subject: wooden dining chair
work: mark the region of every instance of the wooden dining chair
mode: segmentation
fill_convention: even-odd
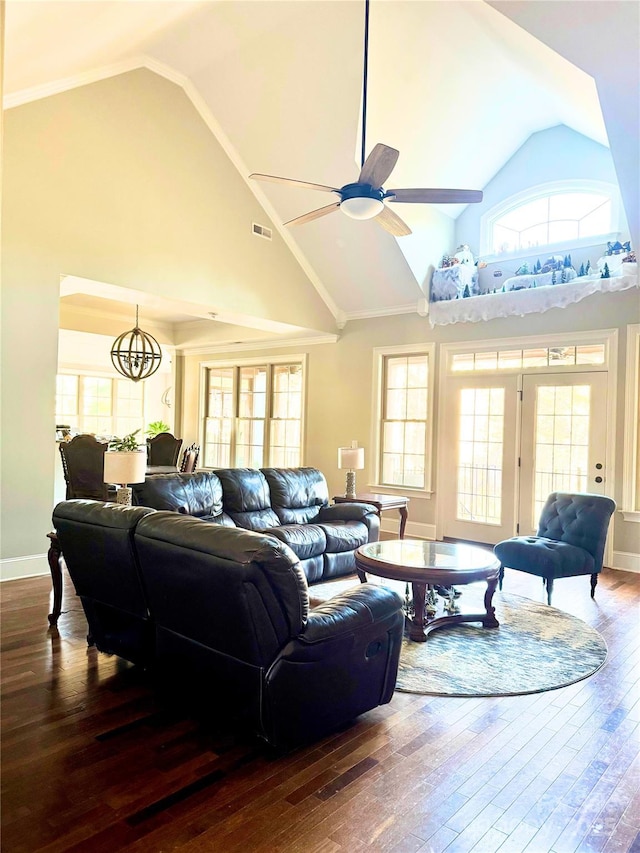
[[[82,498],[107,501],[108,497],[108,486],[104,482],[104,455],[108,447],[107,443],[98,441],[93,435],[85,434],[76,435],[70,442],[60,442],[59,447],[66,486],[66,499]]]
[[[177,466],[179,455],[183,440],[175,437],[171,433],[163,432],[147,440],[148,457],[147,462],[148,466],[156,467],[159,466]]]
[[[200,451],[200,446],[194,443],[184,449],[179,469],[181,473],[193,473],[196,468]]]

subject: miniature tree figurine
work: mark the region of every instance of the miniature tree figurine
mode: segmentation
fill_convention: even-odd
[[[463,298],[466,298],[471,296],[468,284],[466,285],[465,285],[463,293]]]
[[[552,272],[551,284],[554,285],[557,283],[556,272],[554,269]]]
[[[591,270],[591,265],[589,260],[588,259],[585,269],[585,274],[588,275],[590,274]]]
[[[566,284],[567,280],[567,274],[566,270],[567,268],[566,266],[562,268],[561,277],[561,282]]]
[[[608,265],[609,264],[605,262],[603,271],[601,275],[601,278],[605,279],[606,278],[610,278],[610,273]]]
[[[580,278],[581,277],[585,275],[585,270],[584,263],[582,263],[580,267],[579,274]]]

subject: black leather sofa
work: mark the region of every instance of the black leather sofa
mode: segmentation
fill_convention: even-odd
[[[355,573],[354,552],[359,546],[379,539],[379,517],[374,507],[367,504],[347,504],[329,505],[328,488],[324,475],[317,468],[303,467],[299,468],[265,468],[261,469],[235,468],[196,472],[192,474],[161,474],[147,477],[144,483],[133,485],[133,499],[135,504],[159,510],[168,510],[194,516],[219,525],[240,527],[255,531],[266,531],[289,546],[299,559],[308,582],[312,583]]]
[[[310,610],[307,581],[293,550],[269,533],[259,533],[170,512],[77,499],[57,504],[52,517],[73,583],[82,601],[89,625],[89,636],[100,649],[152,667],[159,685],[181,696],[175,685],[206,700],[209,708],[241,719],[270,744],[288,748],[322,736],[364,712],[391,699],[395,684],[404,622],[400,598],[393,592],[373,584],[362,584]]]

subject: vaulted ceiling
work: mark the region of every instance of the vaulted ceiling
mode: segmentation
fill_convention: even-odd
[[[223,2],[39,1],[7,0],[6,11],[4,94],[7,107],[143,65],[184,86],[197,108],[208,115],[210,127],[302,263],[339,323],[348,318],[417,309],[431,268],[445,250],[453,250],[454,219],[462,209],[460,205],[395,205],[414,233],[396,240],[374,221],[356,222],[338,212],[293,229],[281,223],[327,203],[333,198],[308,190],[248,180],[254,171],[336,186],[355,180],[359,171],[363,58],[364,0],[264,0]],[[379,141],[401,150],[391,186],[483,188],[532,133],[562,123],[606,145],[607,136],[593,79],[494,7],[515,7],[527,4],[448,0],[371,0],[367,150]]]

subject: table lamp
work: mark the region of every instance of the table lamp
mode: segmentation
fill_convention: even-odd
[[[353,440],[350,447],[338,447],[338,469],[347,469],[345,498],[356,498],[356,477],[355,470],[364,469],[364,448],[358,447],[357,441]]]
[[[147,459],[145,450],[139,451],[109,451],[104,454],[104,472],[103,479],[105,483],[116,483],[119,487],[116,493],[116,504],[131,505],[132,501],[132,490],[128,484],[135,483],[141,483],[145,481]]]

